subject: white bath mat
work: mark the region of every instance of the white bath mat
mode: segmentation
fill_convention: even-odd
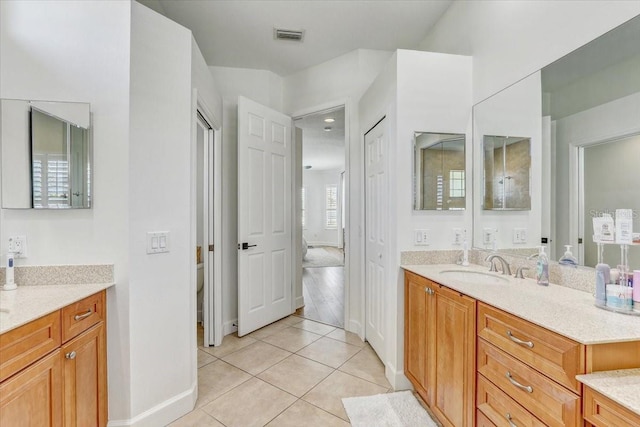
[[[357,427],[415,427],[419,426],[432,427],[436,427],[435,423],[416,399],[411,391],[402,391],[399,392],[360,397],[343,398],[342,401],[352,426]]]

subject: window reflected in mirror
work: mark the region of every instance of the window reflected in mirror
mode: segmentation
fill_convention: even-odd
[[[414,137],[414,210],[464,210],[466,205],[465,139],[465,134],[449,134],[422,132],[415,132]]]
[[[499,136],[484,135],[483,140],[484,162],[484,210],[531,210],[530,182],[531,162],[531,138],[525,137]]]

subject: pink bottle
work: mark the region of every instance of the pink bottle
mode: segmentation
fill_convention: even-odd
[[[633,291],[632,298],[636,307],[636,309],[640,308],[640,270],[634,270],[633,273]]]

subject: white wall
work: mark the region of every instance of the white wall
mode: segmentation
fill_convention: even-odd
[[[303,229],[303,235],[309,245],[318,246],[339,246],[341,242],[341,223],[334,229],[328,229],[325,227],[326,211],[325,200],[326,202],[326,187],[329,185],[334,185],[340,189],[340,174],[343,170],[327,170],[323,171],[303,170],[303,186],[305,190],[305,197],[306,223]],[[340,220],[340,197],[338,197],[338,223]]]
[[[114,263],[117,286],[108,292],[108,352],[109,414],[112,419],[125,419],[131,416],[130,360],[129,269],[129,79],[131,8],[129,2],[1,2],[0,9],[0,97],[42,100],[91,102],[95,167],[93,181],[95,202],[91,210],[56,211],[34,210],[0,210],[2,243],[9,235],[22,234],[28,236],[29,258],[17,261],[17,265]]]
[[[238,96],[244,96],[273,109],[282,111],[282,79],[274,73],[268,71],[223,67],[208,67],[219,90],[219,95],[222,99],[222,125],[223,129],[222,142],[222,179],[223,183],[222,206],[222,240],[222,288],[224,334],[229,334],[237,329],[232,325],[237,322],[237,286],[238,282],[237,265],[237,245],[238,241],[237,220],[237,104]]]
[[[543,67],[640,13],[640,2],[619,0],[533,1],[514,1],[487,0],[454,2],[420,45],[420,49],[438,52],[473,55],[473,99],[476,103]]]

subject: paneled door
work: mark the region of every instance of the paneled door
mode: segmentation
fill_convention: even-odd
[[[388,141],[385,126],[384,118],[365,134],[365,231],[366,235],[365,254],[365,337],[384,363],[386,358],[385,349],[385,327],[386,311],[385,304],[386,296],[385,281],[387,260],[386,249],[386,242],[388,218],[387,160]]]
[[[291,314],[293,310],[291,274],[292,252],[292,142],[292,118],[243,97],[239,97],[238,104],[238,295],[238,335],[242,336]]]

